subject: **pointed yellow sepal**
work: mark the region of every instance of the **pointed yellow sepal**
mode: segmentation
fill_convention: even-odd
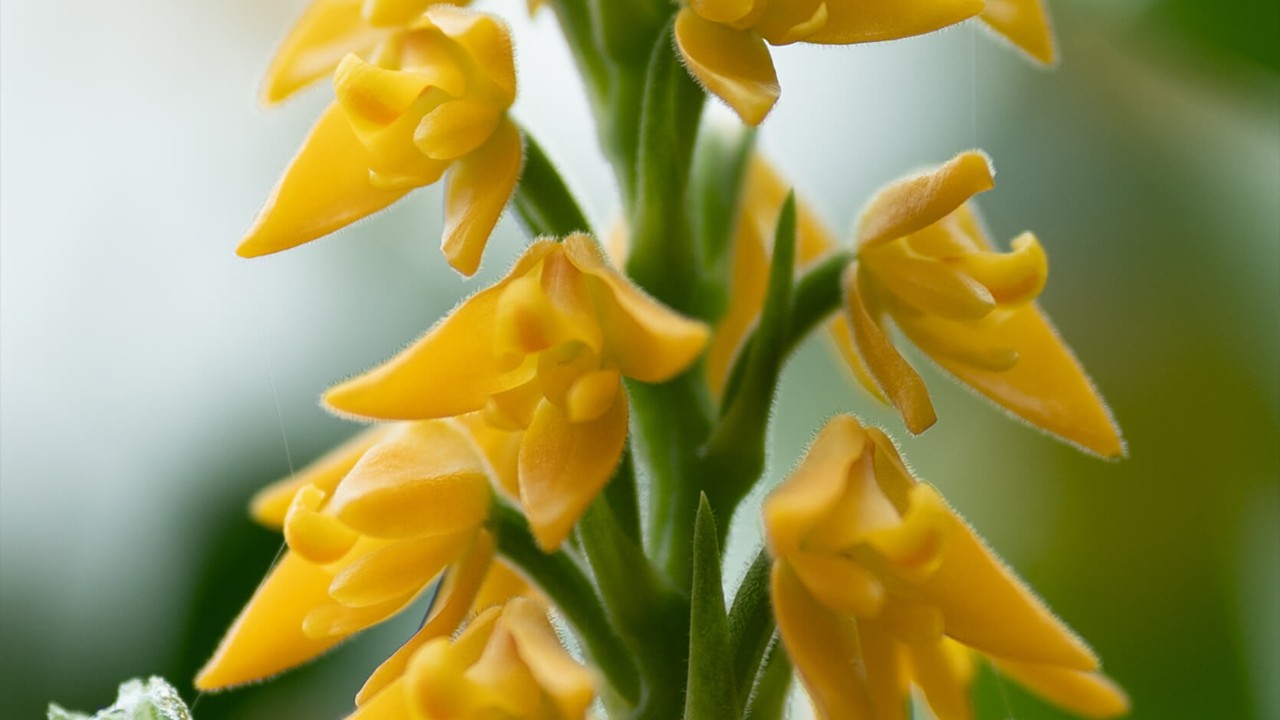
[[[980,17],[984,24],[1034,60],[1044,65],[1054,65],[1057,61],[1056,49],[1048,15],[1043,0],[987,0]]]
[[[763,38],[753,31],[737,29],[705,19],[689,8],[683,8],[677,16],[675,27],[676,44],[687,67],[701,85],[728,104],[747,125],[759,125],[778,100],[781,91],[769,50]]]
[[[332,73],[341,59],[350,53],[365,54],[389,35],[388,30],[372,26],[361,17],[361,0],[314,0],[280,45],[264,77],[261,92],[261,100],[267,104],[279,103],[302,88]]]

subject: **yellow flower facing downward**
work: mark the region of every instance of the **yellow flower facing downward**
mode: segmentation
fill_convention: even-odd
[[[686,368],[702,353],[708,329],[659,305],[605,262],[592,238],[577,233],[558,243],[546,239],[532,244],[504,279],[469,299],[406,350],[382,366],[327,391],[324,402],[339,412],[376,419],[415,419],[449,417],[482,410],[492,426],[520,431],[517,474],[518,496],[539,544],[545,549],[557,547],[610,476],[622,453],[629,423],[623,376],[646,382],[666,381]]]
[[[918,684],[940,719],[968,718],[969,649],[985,655],[1009,675],[1052,702],[1088,717],[1113,717],[1128,708],[1124,693],[1099,672],[1094,653],[1043,605],[982,542],[929,485],[912,478],[889,439],[876,429],[865,429],[852,417],[840,416],[827,423],[798,467],[765,501],[763,512],[769,550],[775,561],[772,572],[772,599],[780,636],[821,717],[830,719],[869,718],[892,720],[904,718],[907,681]]]
[[[493,470],[461,423],[451,420],[434,420],[376,429],[356,438],[292,478],[262,492],[253,504],[258,519],[283,529],[288,548],[233,625],[196,680],[200,689],[217,689],[260,679],[311,659],[352,634],[384,620],[405,608],[448,567],[448,581],[425,633],[451,634],[473,602],[493,556],[493,541],[481,527],[489,511]]]
[[[465,274],[474,274],[489,236],[516,185],[522,164],[522,144],[519,132],[505,114],[515,97],[516,82],[509,29],[496,17],[443,4],[431,6],[404,29],[384,38],[369,60],[348,53],[337,66],[334,83],[337,98],[316,124],[236,251],[247,258],[276,252],[316,239],[386,207],[416,187],[435,183],[449,170],[442,249],[451,266]]]
[[[896,350],[882,327],[889,317],[913,343],[951,374],[1026,422],[1106,458],[1120,457],[1125,452],[1117,425],[1076,359],[1034,302],[1047,280],[1047,257],[1034,235],[1026,232],[1013,241],[1010,253],[995,252],[968,199],[994,186],[992,169],[985,155],[971,150],[932,170],[888,185],[869,203],[858,224],[858,262],[847,270],[845,281],[847,312],[858,354],[881,392],[898,408],[911,432],[921,432],[935,421],[934,409],[921,379]]]
[[[769,48],[798,42],[841,45],[897,39],[926,33],[955,24],[984,10],[984,0],[687,0],[677,16],[675,27],[676,46],[692,75],[709,91],[730,106],[746,124],[759,125],[780,97],[780,88]]]
[[[474,618],[456,639],[435,638],[415,651],[402,675],[360,706],[348,720],[581,720],[595,697],[595,681],[591,672],[567,654],[540,604],[524,598],[514,598],[502,607],[492,607]]]

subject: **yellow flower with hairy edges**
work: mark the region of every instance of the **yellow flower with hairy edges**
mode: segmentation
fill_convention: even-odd
[[[442,250],[450,265],[468,276],[477,270],[486,243],[517,183],[522,163],[522,143],[519,132],[505,114],[515,98],[516,82],[509,29],[497,17],[446,5],[433,5],[403,30],[384,39],[368,61],[350,53],[337,65],[334,82],[337,101],[324,111],[236,251],[248,258],[288,249],[330,233],[385,207],[415,188],[437,182],[448,170]]]
[[[448,570],[444,588],[416,642],[454,631],[476,599],[494,555],[493,540],[482,528],[491,500],[490,482],[495,474],[482,449],[462,421],[434,420],[375,428],[354,438],[294,476],[264,490],[253,502],[253,515],[262,523],[283,529],[288,548],[249,602],[197,678],[197,688],[216,689],[261,679],[309,660],[354,633],[385,620],[407,606],[444,571]]]
[[[984,0],[686,0],[675,21],[676,45],[689,71],[707,90],[724,101],[749,125],[758,125],[774,106],[781,92],[769,47],[799,42],[840,45],[889,40],[929,33],[983,12]]]
[[[400,420],[448,417],[483,410],[493,426],[523,431],[518,454],[518,496],[538,543],[547,550],[558,546],[610,476],[621,455],[628,428],[628,405],[622,377],[653,383],[668,380],[692,364],[706,344],[707,328],[660,305],[607,264],[591,237],[575,233],[559,243],[544,239],[531,245],[503,280],[467,300],[406,350],[382,366],[328,390],[325,403],[338,412],[375,419]]]
[[[888,437],[876,429],[863,428],[852,416],[837,416],[824,427],[798,467],[764,502],[763,513],[769,552],[775,558],[771,579],[773,608],[782,640],[821,718],[894,720],[907,718],[905,701],[909,681],[920,687],[934,712],[941,718],[971,718],[968,699],[970,651],[981,653],[1019,682],[1054,703],[1087,717],[1112,717],[1127,710],[1125,693],[1099,672],[1097,658],[983,543],[932,487],[911,477]]]
[[[437,637],[416,650],[400,678],[394,680],[360,707],[348,720],[576,720],[584,718],[595,696],[595,681],[591,672],[567,654],[541,605],[523,598],[514,598],[503,607],[492,607],[474,618],[456,639]]]
[[[895,349],[882,327],[889,317],[915,345],[955,377],[1030,424],[1102,457],[1113,458],[1125,454],[1119,429],[1083,369],[1034,302],[1047,280],[1047,257],[1034,235],[1028,232],[1015,239],[1008,254],[994,251],[968,199],[994,186],[993,171],[985,154],[970,150],[929,171],[890,184],[871,200],[857,225],[858,261],[845,272],[845,301],[856,349],[878,388],[898,408],[911,432],[919,433],[937,418],[922,380]]]

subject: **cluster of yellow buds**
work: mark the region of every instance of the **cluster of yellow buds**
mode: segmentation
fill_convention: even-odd
[[[430,595],[430,610],[420,629],[374,671],[358,695],[352,719],[585,718],[594,708],[616,718],[781,718],[794,673],[822,719],[894,720],[922,701],[940,718],[970,718],[970,685],[981,661],[1052,703],[1090,718],[1122,715],[1129,702],[1092,653],[989,549],[932,487],[912,476],[886,433],[843,415],[829,421],[794,470],[763,502],[765,540],[728,604],[720,574],[728,520],[762,479],[768,423],[782,365],[807,332],[823,323],[861,386],[899,411],[908,430],[921,434],[937,420],[923,380],[896,348],[894,328],[956,378],[1038,428],[1105,458],[1124,454],[1119,430],[1089,379],[1035,302],[1047,279],[1046,254],[1034,234],[1022,234],[1002,254],[987,239],[970,198],[994,186],[991,160],[976,150],[884,187],[866,206],[851,248],[843,247],[752,146],[750,132],[727,141],[699,131],[705,90],[727,102],[747,125],[761,124],[780,94],[768,47],[800,42],[840,45],[916,36],[974,17],[1043,64],[1056,60],[1041,0],[544,0],[560,24],[583,74],[631,223],[627,248],[607,259],[557,168],[508,114],[517,90],[513,46],[506,23],[459,0],[315,0],[286,40],[268,73],[264,98],[273,103],[331,72],[335,95],[237,250],[247,257],[277,252],[326,235],[448,175],[442,248],[447,262],[466,276],[477,271],[489,235],[510,200],[533,240],[503,279],[469,297],[396,357],[325,392],[330,411],[374,424],[302,471],[260,492],[251,505],[256,521],[282,531],[287,547],[195,681],[209,691],[255,681],[298,665]],[[561,630],[576,635],[575,653],[561,645]]]

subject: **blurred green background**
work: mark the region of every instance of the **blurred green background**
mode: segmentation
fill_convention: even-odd
[[[1053,273],[1042,302],[1106,396],[1129,441],[1129,460],[1100,462],[1028,430],[926,368],[941,422],[919,439],[852,387],[820,342],[810,343],[789,367],[776,419],[771,481],[785,473],[826,415],[851,410],[890,429],[920,475],[934,483],[1068,622],[1090,640],[1134,700],[1134,718],[1280,718],[1280,49],[1280,6],[1271,1],[1051,0],[1063,62],[1054,72],[1039,71],[971,25],[902,43],[834,49],[793,46],[775,52],[785,95],[760,137],[763,148],[835,229],[847,228],[871,191],[896,175],[977,145],[994,157],[998,187],[979,200],[988,223],[1002,240],[1033,228],[1050,253]],[[84,710],[105,706],[126,677],[162,673],[195,698],[188,681],[276,555],[280,538],[249,523],[243,508],[253,490],[312,459],[354,429],[317,408],[320,389],[387,356],[507,265],[524,239],[505,221],[480,278],[462,283],[438,256],[439,189],[423,189],[384,214],[300,250],[248,263],[230,250],[327,97],[321,88],[267,114],[254,107],[255,82],[302,0],[220,2],[0,0],[0,717],[40,718],[48,700]],[[549,16],[515,20],[522,95],[516,111],[557,159],[600,227],[616,212],[609,176],[589,138],[585,105]],[[265,685],[196,699],[196,718],[339,718],[368,673],[408,630],[404,622],[369,633],[316,663]],[[981,718],[1051,718],[1060,716],[991,674],[979,682]],[[734,523],[735,558],[746,558],[759,529],[746,511]],[[480,5],[515,15],[518,4],[496,0]]]

